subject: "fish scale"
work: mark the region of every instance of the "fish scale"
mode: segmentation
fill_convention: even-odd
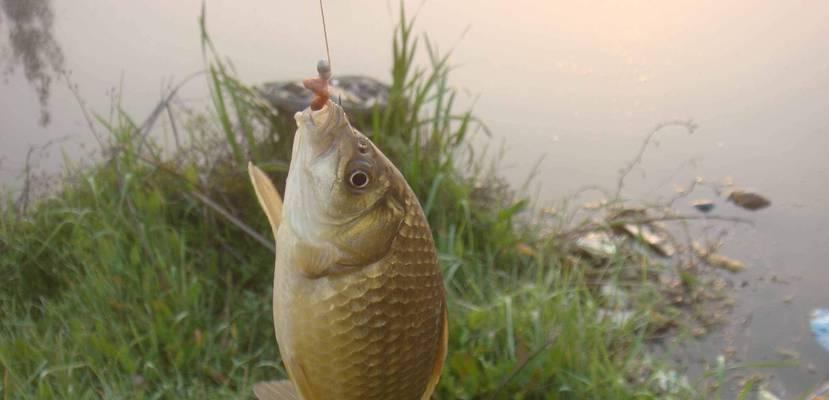
[[[418,399],[424,391],[437,355],[438,337],[435,333],[441,331],[442,309],[434,307],[434,302],[442,293],[442,284],[433,249],[419,246],[417,242],[432,239],[430,234],[425,238],[421,234],[409,239],[400,235],[392,246],[392,254],[364,271],[330,278],[333,296],[318,303],[306,305],[301,312],[313,317],[304,319],[301,329],[320,333],[297,339],[295,351],[307,360],[305,368],[306,374],[328,384],[316,387],[315,395],[322,399]]]
[[[326,383],[315,387],[315,395],[322,399],[418,399],[424,391],[434,364],[440,337],[443,310],[435,305],[435,301],[442,298],[443,289],[430,232],[425,224],[415,222],[418,217],[423,218],[418,204],[408,200],[406,205],[411,216],[406,218],[389,256],[362,271],[328,278],[332,287],[329,297],[295,311],[312,317],[304,319],[298,330],[319,333],[301,337],[296,342],[296,352],[303,354],[306,374]]]

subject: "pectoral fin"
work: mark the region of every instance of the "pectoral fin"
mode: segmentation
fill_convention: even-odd
[[[260,382],[254,385],[253,390],[256,397],[260,400],[301,400],[292,382],[288,380],[284,380],[280,381],[276,381]]]
[[[282,218],[282,210],[283,204],[282,199],[269,177],[261,170],[249,161],[248,168],[248,172],[258,200],[268,219],[275,238],[277,230]]]

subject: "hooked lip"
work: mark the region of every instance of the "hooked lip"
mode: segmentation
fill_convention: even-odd
[[[307,138],[297,138],[311,146],[313,156],[311,160],[315,160],[324,157],[334,150],[339,139],[343,136],[341,132],[343,125],[348,126],[347,120],[341,107],[329,100],[322,109],[315,111],[309,107],[294,116],[301,129],[299,131],[304,133]]]

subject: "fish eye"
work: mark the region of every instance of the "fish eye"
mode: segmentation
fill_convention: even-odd
[[[365,188],[369,184],[370,180],[369,175],[364,171],[359,169],[352,172],[349,177],[349,182],[352,187],[359,189]]]

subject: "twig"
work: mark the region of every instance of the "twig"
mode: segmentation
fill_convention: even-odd
[[[701,220],[714,220],[746,224],[753,226],[755,221],[739,217],[733,217],[713,215],[708,216],[682,215],[676,215],[662,216],[649,218],[633,219],[629,220],[621,219],[612,221],[613,223],[632,224],[644,224],[663,221],[678,221]]]
[[[18,215],[24,215],[31,200],[32,180],[32,155],[36,152],[43,151],[55,144],[66,141],[71,137],[67,136],[62,136],[50,140],[43,144],[39,145],[31,145],[28,149],[24,164],[24,168],[22,172],[24,180],[24,186],[15,204],[17,209]]]
[[[231,214],[218,204],[208,197],[194,190],[189,193],[198,199],[232,223],[255,240],[270,250],[275,253],[275,248],[273,244],[243,222]]]
[[[79,89],[77,84],[74,84],[68,74],[64,73],[63,77],[66,82],[69,89],[80,108],[85,121],[93,136],[98,143],[100,148],[103,149],[104,145],[100,135],[92,118],[90,115],[85,102],[80,94]]]
[[[180,89],[191,80],[207,72],[203,70],[191,74],[185,78],[172,88],[167,96],[160,100],[153,111],[141,125],[138,130],[139,140],[137,152],[141,151],[146,141],[146,138],[162,111],[164,111]]]
[[[183,192],[199,200],[219,214],[252,238],[271,251],[275,253],[275,248],[272,242],[268,240],[248,225],[234,216],[222,206],[207,196],[192,188],[192,184],[188,179],[172,169],[131,151],[123,146],[117,146],[119,150],[131,153],[140,160],[182,181],[191,188],[187,191]]]
[[[617,183],[617,186],[614,198],[619,198],[626,178],[633,169],[642,162],[642,159],[647,148],[650,143],[655,136],[664,129],[670,127],[678,127],[685,128],[689,134],[693,133],[697,127],[693,121],[689,120],[674,120],[661,123],[657,125],[647,134],[642,143],[639,150],[635,156],[625,167],[621,169]]]
[[[667,208],[671,208],[675,202],[689,196],[698,187],[706,187],[712,190],[716,196],[721,196],[723,191],[728,186],[719,183],[706,181],[700,177],[698,177],[693,179],[688,188],[682,190],[674,196],[669,199],[663,206]]]
[[[658,190],[662,188],[669,183],[673,182],[674,180],[679,174],[686,166],[694,166],[698,161],[696,157],[692,157],[682,162],[676,167],[674,171],[649,190],[645,195],[652,195]]]
[[[610,193],[604,188],[598,185],[586,185],[577,189],[564,197],[564,201],[571,201],[575,202],[578,198],[590,192],[596,192],[602,195],[603,199],[606,200],[610,198]],[[586,210],[578,206],[574,211],[563,220],[564,225],[571,225],[578,215]],[[590,215],[595,214],[595,210],[591,210]],[[614,199],[613,203],[619,202]],[[611,203],[605,205],[606,208]]]
[[[531,182],[533,182],[540,174],[540,168],[546,156],[547,155],[542,155],[537,159],[526,178],[524,182],[520,187],[519,193],[523,193],[526,192]]]
[[[579,188],[573,192],[565,196],[566,199],[574,200],[586,193],[594,191],[599,193],[606,198],[610,198],[609,193],[605,188],[598,185],[586,185]]]
[[[695,178],[688,187],[687,189],[683,189],[669,199],[664,206],[667,208],[672,208],[675,202],[688,196],[694,191],[697,185],[701,183],[700,179]]]
[[[605,221],[605,223],[593,222],[585,222],[578,228],[555,233],[549,236],[555,238],[564,238],[591,232],[602,229],[608,229],[612,227],[627,224],[640,225],[658,222],[664,222],[679,221],[681,222],[693,220],[706,220],[721,221],[746,224],[753,226],[755,222],[744,218],[713,215],[707,216],[681,215],[666,215],[661,216],[645,218],[625,219],[621,218]]]

